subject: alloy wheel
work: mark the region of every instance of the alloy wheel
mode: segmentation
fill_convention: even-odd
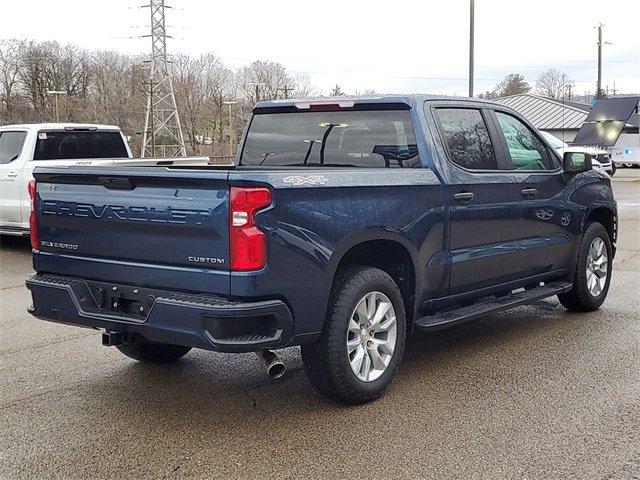
[[[602,292],[606,284],[608,272],[608,264],[607,249],[604,241],[600,237],[596,237],[591,243],[588,251],[586,269],[587,287],[591,295],[595,297],[599,296]]]
[[[386,370],[393,356],[396,344],[397,332],[396,314],[391,301],[386,295],[377,291],[366,294],[358,303],[351,316],[349,323],[346,342],[349,361],[352,370],[359,380],[366,382],[372,382],[379,378]]]

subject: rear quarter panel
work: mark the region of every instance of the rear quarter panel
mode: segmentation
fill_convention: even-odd
[[[385,239],[392,240],[403,246],[412,257],[416,270],[416,296],[431,295],[446,287],[445,266],[442,261],[445,210],[441,185],[434,172],[428,169],[344,169],[251,171],[245,174],[241,169],[230,173],[229,180],[232,186],[253,185],[257,183],[271,184],[273,191],[273,205],[257,215],[256,222],[268,235],[268,264],[261,272],[231,273],[231,293],[235,296],[268,297],[282,297],[294,311],[296,335],[317,333],[321,330],[335,273],[344,254],[352,247],[368,240]]]

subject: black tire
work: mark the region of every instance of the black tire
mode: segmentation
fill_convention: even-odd
[[[391,382],[397,370],[403,355],[406,337],[406,320],[403,300],[400,290],[390,275],[381,269],[364,266],[350,266],[339,272],[333,286],[323,330],[320,339],[313,344],[301,347],[304,368],[310,381],[319,394],[333,401],[349,404],[360,404],[372,401],[381,395]],[[395,348],[386,368],[378,379],[368,382],[360,380],[351,368],[346,344],[349,321],[359,301],[370,292],[380,292],[388,297],[395,311],[397,329]]]
[[[144,341],[137,341],[132,343],[127,343],[123,345],[117,346],[117,349],[126,356],[138,361],[145,363],[155,364],[170,363],[176,361],[188,353],[192,348],[178,345],[146,342]]]
[[[612,167],[610,175],[612,177],[614,176],[617,170],[617,166],[616,166],[615,162],[612,162]]]
[[[582,239],[578,255],[576,271],[574,277],[572,290],[566,293],[558,295],[561,304],[570,311],[592,311],[597,309],[602,305],[606,298],[610,284],[612,269],[612,249],[611,240],[607,231],[601,223],[595,222],[589,225]],[[606,247],[608,263],[607,270],[607,275],[604,287],[599,295],[595,296],[590,292],[587,283],[587,273],[586,275],[588,251],[593,241],[598,237],[602,239]]]

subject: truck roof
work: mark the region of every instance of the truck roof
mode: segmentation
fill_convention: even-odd
[[[379,95],[351,96],[327,97],[321,97],[292,99],[272,100],[258,102],[253,109],[257,110],[262,109],[284,108],[309,104],[336,103],[348,106],[359,104],[404,104],[411,106],[426,101],[446,101],[489,104],[503,106],[495,102],[474,98],[439,95],[413,94],[381,94]]]
[[[114,125],[79,123],[42,123],[22,124],[0,125],[0,130],[13,129],[18,128],[32,130],[47,130],[70,129],[84,129],[88,128],[100,130],[121,130],[118,126]]]

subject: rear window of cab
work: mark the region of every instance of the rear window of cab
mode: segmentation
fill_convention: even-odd
[[[341,167],[396,168],[410,168],[421,167],[410,112],[406,109],[392,110],[368,110],[308,112],[256,113],[253,118],[246,138],[239,165],[252,166]]]
[[[85,131],[72,130],[68,131],[39,131],[34,154],[34,160],[86,159],[95,158],[128,158],[128,153],[121,133],[116,131]]]

